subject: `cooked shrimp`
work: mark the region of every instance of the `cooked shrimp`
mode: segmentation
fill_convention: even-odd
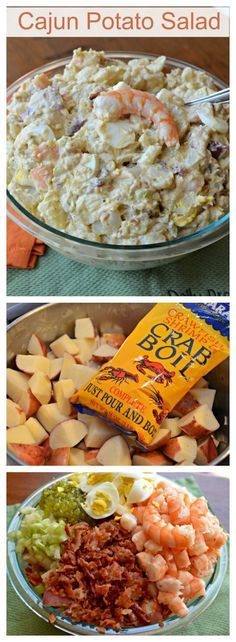
[[[178,579],[181,583],[184,588],[187,584],[190,584],[193,578],[193,576],[189,571],[185,570],[179,570],[178,573]]]
[[[197,533],[201,532],[203,535],[205,543],[207,547],[216,548],[220,548],[227,541],[227,536],[223,530],[220,526],[219,521],[216,516],[212,515],[207,512],[207,504],[203,497],[192,504],[190,510],[190,516],[191,522]]]
[[[152,499],[152,502],[155,502],[155,506],[158,508],[158,512],[163,516],[163,515],[167,516],[168,514],[168,505],[166,499],[162,490],[154,492],[147,502],[148,505]]]
[[[218,548],[216,549],[209,549],[206,554],[209,562],[209,566],[210,564],[212,568],[213,569],[217,561],[217,560],[220,556],[220,549]]]
[[[198,530],[202,532],[206,531],[208,529],[209,519],[208,506],[206,501],[204,497],[199,498],[192,503],[190,507],[190,520],[195,530]]]
[[[208,549],[207,554],[208,558],[210,559],[213,564],[215,564],[217,560],[220,556],[220,549],[218,548],[214,549]]]
[[[133,514],[136,518],[138,524],[142,525],[143,523],[143,518],[145,510],[145,507],[143,506],[135,506],[132,512],[133,512]]]
[[[155,596],[151,599],[150,598],[146,598],[142,601],[141,606],[144,611],[148,617],[150,622],[151,623],[162,622],[163,619],[162,614],[161,608],[157,598],[156,599]]]
[[[144,531],[146,532],[150,539],[159,545],[167,547],[181,549],[193,545],[195,537],[194,529],[192,525],[173,526],[172,524],[166,524],[159,514],[155,499],[155,493],[150,499],[144,513],[143,520]]]
[[[144,544],[144,546],[145,550],[153,555],[157,554],[158,552],[162,551],[162,546],[158,546],[153,540],[147,538],[146,534],[144,533],[146,540]]]
[[[46,167],[41,164],[34,168],[30,171],[30,175],[34,182],[37,189],[42,191],[47,190],[49,185],[50,179],[50,172]]]
[[[171,560],[170,560],[167,562],[168,566],[168,574],[172,576],[173,577],[177,577],[178,571],[177,566],[174,560],[175,559]]]
[[[162,591],[174,593],[178,594],[181,593],[182,585],[180,580],[167,575],[162,579],[158,581],[157,582],[157,588]]]
[[[175,562],[178,569],[185,569],[189,567],[191,563],[188,553],[186,549],[185,549],[178,551],[178,550],[173,552]]]
[[[195,599],[200,596],[205,596],[205,584],[203,580],[199,578],[193,578],[190,584],[191,585],[185,585],[184,589],[183,594],[184,599],[188,600],[191,599]]]
[[[40,161],[46,160],[50,160],[54,161],[58,159],[59,155],[59,151],[57,145],[55,141],[47,141],[49,142],[44,142],[40,143],[38,147],[34,150],[33,154],[33,158],[34,158]]]
[[[102,92],[94,99],[94,108],[97,116],[102,116],[106,114],[113,119],[117,119],[130,114],[136,114],[152,122],[155,127],[159,131],[160,137],[168,147],[179,144],[179,136],[178,129],[172,116],[167,107],[152,94],[132,88],[127,85],[119,84],[106,92]]]
[[[183,617],[185,617],[188,613],[188,609],[184,602],[184,601],[180,596],[170,592],[163,591],[159,591],[158,598],[159,602],[167,605],[171,611],[173,613],[177,615],[182,618]]]
[[[189,547],[188,550],[189,555],[196,556],[200,555],[204,553],[208,550],[208,546],[206,544],[203,533],[199,531],[195,531],[195,541],[193,545],[194,546]]]
[[[212,574],[214,566],[220,553],[220,548],[225,542],[227,537],[220,525],[217,518],[209,513],[207,501],[203,497],[193,500],[189,494],[170,485],[166,482],[161,482],[147,501],[145,505],[135,507],[134,512],[140,525],[135,528],[132,539],[138,549],[137,558],[141,567],[150,581],[148,592],[152,599],[147,601],[147,609],[153,609],[156,603],[165,604],[171,612],[181,617],[185,617],[189,613],[185,602],[205,595],[205,584],[203,579]]]
[[[41,74],[36,75],[34,79],[33,80],[33,85],[39,89],[43,89],[47,87],[51,84],[51,82],[47,75],[45,73],[41,73]]]
[[[190,512],[189,507],[185,503],[184,498],[181,494],[177,497],[167,497],[167,501],[170,518],[171,523],[174,525],[180,525],[190,523]]]
[[[178,572],[178,578],[182,585],[182,590],[183,598],[187,600],[195,598],[201,595],[204,596],[205,594],[205,585],[203,580],[195,577],[189,572],[183,571]]]
[[[148,538],[146,534],[142,528],[141,530],[137,532],[132,535],[132,540],[136,547],[139,552],[143,551],[145,543],[146,542]]]
[[[227,540],[227,536],[221,528],[220,527],[217,529],[213,529],[208,531],[204,533],[204,538],[206,543],[208,547],[217,548],[219,548],[225,544]]]
[[[162,480],[163,481],[159,481],[155,490],[155,493],[160,493],[164,491],[169,493],[175,491],[175,493],[177,489],[169,485],[168,481]]]
[[[191,518],[194,517],[199,517],[204,516],[208,514],[208,506],[206,501],[204,497],[200,497],[192,502],[190,509]]]
[[[158,554],[154,556],[149,553],[145,552],[141,552],[137,554],[138,562],[150,581],[157,581],[164,577],[167,570],[167,564],[162,555]]]
[[[196,576],[202,578],[207,577],[212,574],[213,569],[213,565],[211,559],[205,554],[204,554],[191,558],[191,573]]]
[[[164,550],[163,549],[162,554],[167,563],[168,567],[168,575],[172,576],[173,577],[177,577],[178,572],[177,568],[172,552],[169,551],[171,550]]]

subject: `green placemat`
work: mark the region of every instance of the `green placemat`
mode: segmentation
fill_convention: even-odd
[[[133,272],[116,272],[109,270],[99,269],[77,263],[48,248],[45,255],[39,259],[36,268],[31,270],[8,269],[8,279],[7,294],[11,296],[59,295],[64,296],[153,296],[163,295],[168,296],[205,296],[227,296],[229,288],[228,279],[228,239],[223,239],[217,243],[176,262],[158,268]]]
[[[177,635],[229,635],[229,570],[228,570],[220,591],[217,597],[211,606],[191,624],[183,627],[179,629]],[[7,635],[67,635],[47,623],[42,620],[26,607],[16,594],[8,579],[7,596]],[[201,496],[202,492],[192,477],[176,481],[181,485],[186,486],[195,496]],[[9,523],[17,509],[18,505],[8,506],[7,512],[8,522]]]

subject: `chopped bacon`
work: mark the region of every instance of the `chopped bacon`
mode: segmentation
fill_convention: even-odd
[[[33,568],[32,568],[29,566],[27,566],[26,569],[26,573],[29,581],[32,586],[36,586],[40,584],[42,582],[40,573],[41,572],[37,571],[36,566]]]
[[[44,593],[43,600],[45,606],[48,605],[52,606],[56,608],[60,608],[60,607],[65,605],[66,606],[69,602],[69,600],[65,598],[63,598],[59,596],[54,595],[53,593],[49,591],[45,591]]]
[[[118,631],[128,627],[136,627],[156,621],[163,627],[163,608],[151,597],[149,605],[154,604],[155,621],[152,611],[149,613],[148,580],[138,564],[136,554],[136,548],[128,532],[123,529],[117,521],[105,521],[98,526],[91,526],[82,522],[66,529],[70,539],[63,543],[63,552],[57,568],[48,572],[44,578],[45,590],[43,598],[45,606],[52,606],[59,609],[65,616],[70,617],[73,622],[84,622],[97,627],[98,632],[104,632],[106,628]]]

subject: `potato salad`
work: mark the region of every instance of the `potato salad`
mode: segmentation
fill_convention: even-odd
[[[229,154],[227,105],[198,104],[186,107],[186,101],[211,93],[217,89],[213,80],[207,73],[187,67],[167,70],[165,57],[133,59],[127,62],[109,58],[102,52],[77,49],[62,73],[50,77],[43,73],[22,82],[9,104],[8,127],[8,190],[20,204],[43,222],[72,236],[103,244],[143,245],[168,241],[191,234],[221,218],[228,210],[228,170]]]

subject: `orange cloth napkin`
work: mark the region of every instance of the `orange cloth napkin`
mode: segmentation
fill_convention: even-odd
[[[10,267],[22,269],[31,269],[35,267],[39,256],[43,255],[46,249],[44,243],[34,237],[14,223],[11,219],[7,218],[7,266]]]

